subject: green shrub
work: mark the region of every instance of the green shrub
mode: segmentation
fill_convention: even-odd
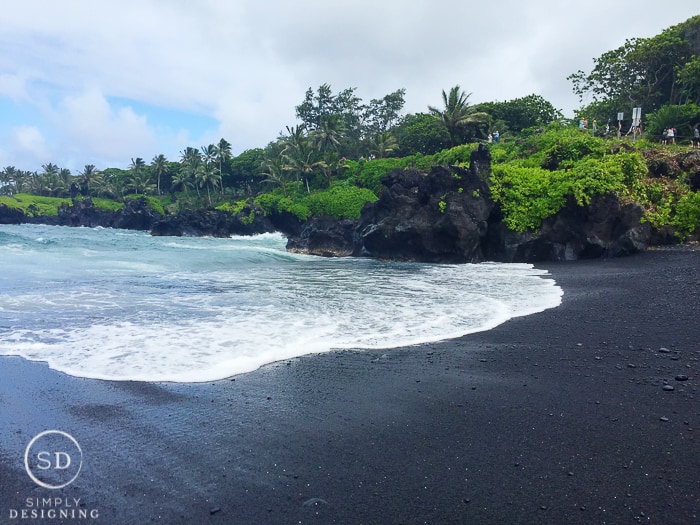
[[[309,207],[305,203],[301,202],[296,202],[291,199],[292,198],[284,197],[278,201],[277,207],[277,211],[282,212],[286,212],[290,213],[298,218],[299,220],[304,221],[308,219],[310,214]]]
[[[557,212],[566,204],[567,198],[573,197],[578,205],[583,206],[588,205],[594,196],[614,193],[629,199],[641,185],[641,180],[647,175],[646,165],[642,156],[637,153],[622,152],[618,154],[600,157],[588,156],[573,163],[570,169],[551,170],[524,165],[516,161],[493,166],[491,189],[494,200],[499,203],[504,214],[504,219],[508,227],[516,231],[539,228],[543,220]]]
[[[248,199],[244,199],[234,202],[236,203],[225,202],[215,207],[215,209],[221,211],[230,213],[232,216],[236,216],[239,213],[248,205]]]
[[[310,212],[306,204],[292,200],[292,198],[284,196],[278,188],[272,192],[260,194],[254,200],[255,204],[261,208],[266,215],[274,213],[288,212],[296,216],[299,220],[304,221],[308,219]]]
[[[469,167],[471,154],[478,146],[478,144],[470,143],[472,144],[465,144],[441,151],[433,155],[432,158],[433,165],[439,165],[444,164],[465,167]]]
[[[259,206],[267,216],[277,210],[277,204],[283,195],[272,192],[268,193],[262,193],[257,195],[254,200],[255,204]]]
[[[377,159],[363,163],[359,162],[355,168],[355,180],[359,186],[370,190],[377,196],[382,190],[382,185],[380,181],[381,177],[397,168],[401,168],[405,167],[405,163],[403,159],[391,158],[385,159]]]
[[[493,199],[499,203],[504,215],[504,220],[510,229],[521,232],[531,229],[538,229],[544,219],[560,210],[566,203],[567,188],[556,173],[540,168],[530,168],[504,164],[493,167],[491,190]]]
[[[675,208],[675,215],[671,222],[677,229],[681,237],[685,238],[689,235],[697,231],[700,226],[700,192],[693,192],[691,191],[680,197]]]
[[[96,209],[106,211],[111,211],[115,212],[120,210],[124,208],[124,204],[110,199],[102,198],[91,198],[92,202]]]
[[[308,208],[311,215],[316,217],[325,215],[340,219],[349,218],[359,218],[361,210],[367,202],[374,202],[378,199],[375,193],[368,189],[349,185],[336,185],[324,191],[312,194],[306,197],[303,202]],[[369,164],[376,162],[372,160]]]

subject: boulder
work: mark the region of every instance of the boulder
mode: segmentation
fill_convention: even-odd
[[[354,233],[357,226],[357,221],[348,219],[344,220],[339,220],[327,217],[321,217],[306,222],[298,235],[288,237],[287,250],[291,252],[330,257],[348,256],[353,254],[354,248]]]

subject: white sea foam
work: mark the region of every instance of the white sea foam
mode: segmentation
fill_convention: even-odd
[[[524,264],[435,265],[386,263],[362,259],[327,259],[285,253],[283,238],[277,234],[235,239],[155,238],[136,232],[25,226],[0,226],[0,250],[5,243],[23,247],[8,254],[0,281],[0,353],[48,362],[51,367],[78,376],[106,379],[158,381],[208,381],[250,371],[267,363],[334,349],[389,348],[441,340],[491,328],[515,316],[526,315],[559,305],[562,291],[544,272]],[[29,242],[39,237],[46,243]]]

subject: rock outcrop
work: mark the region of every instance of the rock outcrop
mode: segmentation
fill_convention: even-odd
[[[288,237],[287,250],[291,252],[309,254],[330,257],[349,256],[353,254],[354,248],[354,237],[358,222],[350,219],[338,220],[327,217],[323,217],[306,222],[298,235]]]
[[[25,214],[20,210],[15,208],[11,208],[4,204],[0,204],[0,224],[19,224],[27,222],[27,218]]]
[[[91,199],[86,199],[82,200],[74,200],[71,205],[62,205],[58,210],[58,215],[56,221],[58,225],[78,227],[76,226],[89,227],[109,227],[114,223],[117,212],[108,210],[101,210],[96,207]]]
[[[476,262],[487,260],[506,262],[558,261],[627,255],[644,250],[653,240],[671,242],[672,234],[654,231],[649,224],[642,221],[643,209],[637,204],[622,204],[614,194],[595,197],[587,206],[579,206],[571,198],[564,208],[544,221],[538,231],[521,233],[509,230],[505,224],[499,207],[491,199],[487,182],[490,175],[490,158],[487,148],[479,148],[472,156],[469,170],[451,166],[435,167],[430,173],[398,169],[384,176],[381,181],[385,188],[377,202],[364,206],[359,221],[337,221],[326,218],[312,220],[304,224],[300,234],[290,236],[288,249],[298,252],[329,256],[348,255],[385,259],[448,263]]]
[[[275,231],[275,227],[269,219],[263,215],[261,210],[247,207],[235,215],[228,212],[212,209],[186,210],[174,215],[162,217],[154,223],[150,229],[153,236],[201,236],[228,237],[232,235],[251,235]]]
[[[491,222],[484,251],[488,259],[503,262],[526,262],[559,261],[628,255],[644,250],[649,244],[651,236],[651,225],[640,221],[644,210],[636,204],[621,204],[614,194],[607,195],[596,197],[587,206],[579,206],[571,199],[564,208],[544,221],[539,231],[520,233],[509,230],[502,221],[496,220]]]
[[[480,147],[472,156],[469,170],[453,166],[438,166],[427,173],[412,169],[397,169],[382,177],[381,181],[385,188],[377,202],[364,206],[359,221],[337,221],[327,218],[308,221],[298,235],[290,237],[288,247],[292,251],[320,255],[349,255],[394,260],[449,263],[476,262],[484,259],[482,247],[487,230],[488,222],[494,203],[490,198],[487,182],[490,171],[490,153],[486,147]]]
[[[355,232],[353,255],[386,259],[454,263],[483,261],[482,242],[487,232],[488,220],[494,204],[488,196],[488,188],[484,181],[468,170],[444,166],[435,168],[428,174],[414,170],[397,170],[382,177],[382,183],[387,187],[377,202],[364,208]]]

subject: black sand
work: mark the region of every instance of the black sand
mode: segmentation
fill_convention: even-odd
[[[510,321],[493,330],[442,343],[387,351],[330,353],[282,362],[228,381],[194,385],[104,382],[64,376],[41,364],[10,357],[0,358],[0,523],[77,523],[73,521],[12,519],[12,512],[27,508],[27,497],[80,498],[83,510],[98,509],[99,518],[81,523],[372,524],[483,524],[700,523],[700,251],[688,248],[650,252],[629,258],[545,265],[566,293],[561,307]],[[24,470],[23,453],[31,437],[48,428],[69,432],[83,447],[83,468],[77,480],[62,490],[38,488]]]

